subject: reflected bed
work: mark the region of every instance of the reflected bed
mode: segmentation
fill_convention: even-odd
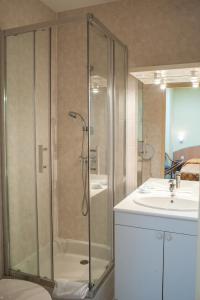
[[[200,146],[194,146],[192,147],[184,148],[174,152],[174,159],[184,160],[186,162],[185,163],[181,169],[180,171],[181,173],[181,179],[184,180],[199,181],[200,175],[199,177],[200,169]]]
[[[188,160],[185,165],[181,168],[181,179],[184,180],[199,181],[200,165],[200,159],[190,159],[192,160]]]

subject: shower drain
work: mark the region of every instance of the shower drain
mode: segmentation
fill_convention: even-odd
[[[85,265],[86,265],[90,262],[87,260],[82,260],[81,259],[80,264]]]

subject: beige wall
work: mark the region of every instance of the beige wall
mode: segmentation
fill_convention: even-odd
[[[0,0],[0,27],[1,29],[5,29],[22,26],[28,25],[36,23],[44,22],[52,20],[56,18],[56,14],[50,9],[41,2],[38,0]]]
[[[58,212],[58,224],[59,236],[63,238],[68,238],[80,240],[88,240],[88,218],[81,215],[81,206],[83,194],[81,175],[81,163],[80,159],[82,131],[82,125],[79,119],[73,119],[68,116],[68,111],[75,111],[81,113],[87,120],[87,88],[86,47],[86,27],[82,21],[68,23],[58,27],[58,125]]]
[[[166,65],[183,63],[196,62],[200,61],[200,40],[199,36],[200,18],[200,9],[199,0],[156,0],[123,0],[111,3],[60,14],[60,17],[70,14],[82,14],[88,12],[94,13],[96,17],[100,19],[112,32],[128,46],[129,50],[129,68],[141,66]]]
[[[143,161],[143,182],[150,177],[163,178],[164,174],[164,166],[165,132],[165,104],[166,106],[165,92],[160,90],[159,86],[151,85],[143,85],[143,137],[144,143],[149,144],[154,147],[154,154],[152,160]]]
[[[129,47],[129,63],[130,67],[140,66],[157,65],[174,64],[200,61],[200,45],[199,32],[200,18],[199,20],[200,9],[199,0],[174,0],[176,1],[162,0],[157,1],[151,0],[123,0],[110,3],[59,14],[60,18],[66,15],[77,14],[81,14],[89,12],[93,13],[115,34]],[[25,25],[54,19],[56,14],[38,0],[0,0],[0,28],[7,28]]]

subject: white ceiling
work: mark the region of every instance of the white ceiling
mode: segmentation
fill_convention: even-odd
[[[178,69],[158,70],[143,71],[135,72],[131,72],[131,74],[145,84],[153,84],[154,82],[154,76],[155,72],[158,73],[160,73],[163,78],[165,79],[166,83],[186,83],[191,82],[191,72],[194,71],[196,72],[196,76],[200,79],[200,68],[196,67],[194,68],[182,68]]]
[[[115,0],[41,0],[44,4],[51,8],[52,10],[56,12],[60,12],[68,10],[71,10],[84,7],[87,7],[100,4],[104,4],[110,2],[117,1]]]

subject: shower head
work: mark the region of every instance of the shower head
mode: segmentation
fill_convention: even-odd
[[[73,118],[77,118],[77,113],[72,111],[71,110],[68,114],[69,116]]]
[[[76,119],[77,117],[81,119],[83,126],[83,131],[88,131],[88,126],[87,128],[86,122],[84,118],[80,113],[72,111],[69,111],[68,115],[73,118]]]

